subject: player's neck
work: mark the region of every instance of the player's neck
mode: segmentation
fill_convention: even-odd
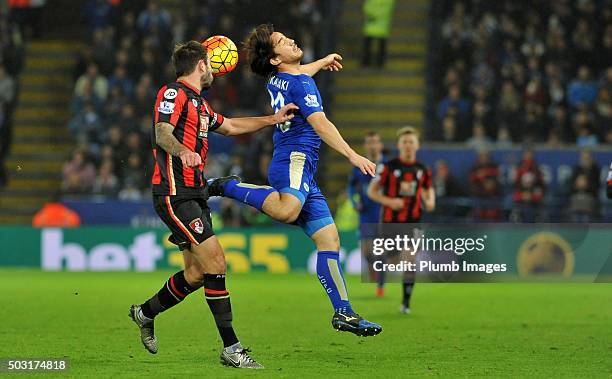
[[[279,64],[278,71],[280,73],[285,73],[293,75],[297,75],[301,74],[300,67],[300,63],[299,61],[296,63],[284,63],[280,65]]]
[[[177,78],[177,81],[182,81],[189,85],[193,89],[197,90],[198,93],[201,92],[202,88],[200,80],[200,75],[186,75]]]
[[[401,162],[411,164],[414,163],[416,160],[416,154],[412,155],[400,155],[399,158]]]

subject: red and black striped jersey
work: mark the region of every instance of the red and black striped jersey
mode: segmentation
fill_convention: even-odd
[[[403,198],[405,207],[397,211],[385,206],[382,207],[382,222],[391,223],[420,222],[422,212],[422,190],[431,188],[432,184],[432,175],[430,170],[424,165],[417,161],[409,163],[396,158],[385,163],[378,177],[379,183],[382,189],[384,195],[394,198]]]
[[[200,195],[205,185],[204,170],[208,147],[208,133],[213,131],[220,127],[224,119],[222,115],[215,113],[205,99],[201,97],[199,92],[184,81],[178,81],[164,86],[159,90],[154,109],[154,123],[152,133],[153,154],[155,159],[155,167],[152,179],[153,195]],[[169,154],[156,144],[155,133],[155,125],[161,122],[169,123],[174,127],[173,134],[178,141],[191,150],[200,154],[202,163],[199,167],[193,168],[183,166],[180,159]]]

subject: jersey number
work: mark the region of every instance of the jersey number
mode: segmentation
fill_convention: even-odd
[[[285,107],[285,100],[281,92],[278,92],[276,97],[274,97],[273,93],[269,90],[268,90],[271,100],[271,106],[273,110],[275,113],[279,111],[284,105]],[[276,127],[283,133],[289,130],[290,125],[291,127],[291,122],[289,121],[284,122],[286,123],[280,123],[276,124]]]

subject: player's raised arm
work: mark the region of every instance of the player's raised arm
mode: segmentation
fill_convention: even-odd
[[[292,119],[294,116],[294,112],[299,108],[293,104],[287,104],[281,108],[273,115],[256,117],[230,118],[225,118],[220,127],[215,130],[217,133],[228,136],[233,136],[255,132],[267,126],[277,124],[281,124]]]
[[[315,112],[306,118],[315,131],[325,143],[348,159],[354,166],[359,168],[364,174],[375,176],[376,169],[376,165],[366,158],[356,153],[343,138],[333,123],[328,120],[324,112]]]
[[[341,63],[342,57],[338,54],[332,53],[323,58],[311,63],[307,64],[300,65],[300,72],[308,75],[312,77],[320,71],[320,70],[337,71],[341,70],[343,67]]]

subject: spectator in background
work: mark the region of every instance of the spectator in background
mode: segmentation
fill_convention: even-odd
[[[0,188],[4,187],[8,180],[8,174],[6,169],[4,166],[4,160],[8,154],[8,152],[12,138],[12,127],[11,116],[16,94],[16,87],[15,82],[11,76],[10,77],[0,59]]]
[[[591,75],[588,66],[584,65],[579,67],[577,78],[572,81],[568,86],[567,92],[568,94],[568,101],[571,106],[575,108],[581,104],[585,104],[590,106],[594,104],[597,96],[597,83],[591,80]]]
[[[63,172],[62,191],[66,194],[83,194],[91,192],[96,176],[96,169],[92,162],[87,159],[85,151],[79,150],[75,150],[70,161],[66,162],[63,167]]]
[[[138,17],[136,23],[141,35],[145,36],[149,35],[153,35],[159,38],[171,35],[171,17],[168,11],[160,7],[158,0],[149,0],[146,9],[141,12]]]
[[[457,85],[453,85],[449,87],[447,96],[441,100],[439,104],[437,113],[440,120],[442,120],[448,115],[451,108],[455,108],[458,112],[458,116],[462,119],[464,119],[468,116],[470,108],[470,103],[467,99],[462,97],[461,92],[461,88]]]
[[[585,181],[584,188],[580,189],[591,193],[594,197],[598,196],[600,185],[600,168],[595,161],[590,150],[583,150],[580,154],[578,165],[574,167],[571,179],[572,186],[575,188],[578,176],[583,176],[583,180]],[[583,186],[581,182],[581,187]]]
[[[545,188],[544,184],[543,175],[538,166],[535,160],[533,151],[529,149],[524,151],[522,160],[516,172],[516,176],[514,186],[513,200],[515,204],[515,216],[518,217],[516,220],[524,222],[534,222],[539,219],[539,208],[544,198],[544,192]]]
[[[117,178],[114,172],[114,166],[112,160],[107,159],[102,162],[99,169],[98,174],[95,180],[93,186],[92,193],[96,195],[101,195],[109,197],[113,197],[117,196],[119,188],[119,183]]]
[[[134,90],[134,84],[131,78],[128,77],[127,70],[125,66],[119,65],[115,67],[112,75],[108,78],[108,87],[112,88],[117,86],[121,91],[121,93],[127,96],[131,96]]]
[[[438,160],[436,163],[436,167],[433,182],[434,190],[436,194],[436,198],[457,197],[465,196],[465,192],[463,189],[463,185],[450,173],[448,165],[445,160]]]
[[[477,199],[478,206],[473,209],[473,217],[477,220],[495,221],[500,220],[502,215],[500,205],[498,200],[501,195],[501,184],[499,180],[500,171],[498,165],[492,160],[488,151],[484,150],[480,150],[477,155],[477,159],[475,165],[471,168],[469,177],[470,189],[471,195]]]
[[[591,191],[589,187],[589,180],[585,174],[580,174],[574,178],[572,192],[570,197],[568,211],[570,222],[592,222],[597,214],[597,198]]]
[[[376,56],[375,65],[379,67],[383,67],[386,59],[386,45],[390,32],[395,0],[365,0],[363,4],[364,24],[363,28],[364,40],[364,44],[362,60],[362,66],[367,67],[372,64],[372,55]],[[374,55],[372,46],[375,42],[378,43],[378,50]]]
[[[80,76],[77,80],[75,87],[75,96],[85,96],[85,88],[89,85],[92,89],[96,97],[102,101],[106,100],[108,92],[108,82],[106,78],[99,73],[98,65],[94,63],[90,63],[87,68],[86,73]]]
[[[102,124],[101,119],[93,104],[91,103],[85,103],[81,112],[76,114],[69,122],[68,128],[72,135],[76,138],[78,142],[85,143],[89,143],[93,149],[97,154],[102,135]]]

